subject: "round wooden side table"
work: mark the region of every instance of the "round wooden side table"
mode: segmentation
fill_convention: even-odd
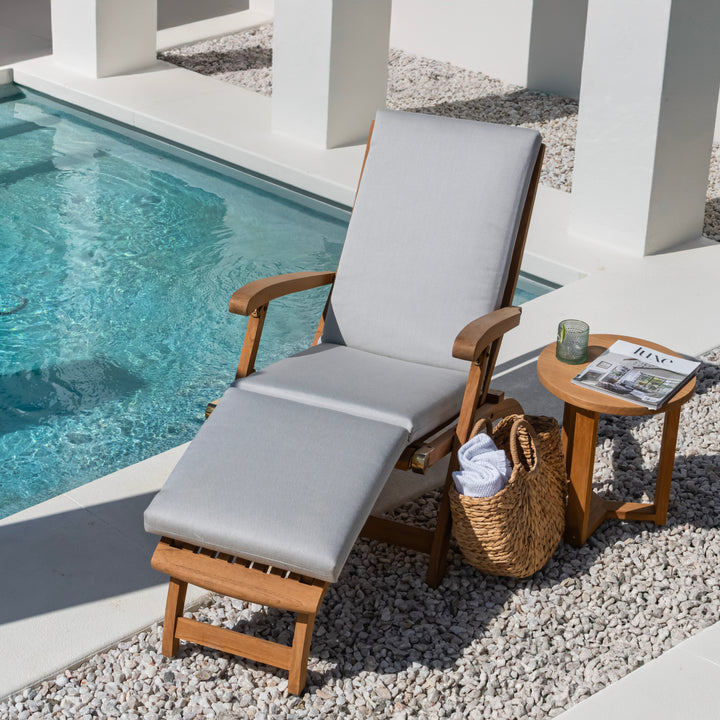
[[[590,335],[586,364],[570,365],[557,360],[555,356],[555,343],[548,345],[540,354],[537,365],[537,373],[542,384],[553,394],[565,402],[562,429],[563,445],[568,475],[570,479],[565,538],[572,545],[580,547],[604,520],[614,519],[653,522],[657,525],[664,525],[666,521],[681,406],[691,398],[695,389],[696,379],[692,378],[664,405],[655,410],[573,384],[570,380],[619,339],[674,355],[678,354],[660,345],[644,340],[618,335],[596,334]],[[600,413],[627,416],[648,416],[660,413],[665,415],[654,499],[654,503],[638,503],[606,500],[592,491],[592,484],[599,419]]]

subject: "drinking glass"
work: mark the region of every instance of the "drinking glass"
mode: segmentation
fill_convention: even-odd
[[[556,355],[557,359],[565,363],[572,364],[580,364],[586,362],[587,354],[589,331],[589,326],[586,322],[575,319],[567,319],[559,322],[556,349]]]

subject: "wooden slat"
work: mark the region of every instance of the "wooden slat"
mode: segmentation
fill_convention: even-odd
[[[293,660],[292,648],[281,644],[265,640],[224,628],[209,625],[205,623],[191,619],[180,617],[177,621],[177,634],[181,639],[259,662],[264,663],[286,670],[290,670]]]
[[[212,401],[207,404],[205,410],[205,417],[207,420],[217,406],[219,399]]]
[[[614,506],[606,510],[606,515],[622,520],[649,521],[656,521],[656,508],[654,503],[617,502],[611,504]]]
[[[172,545],[173,547],[187,550],[194,553],[201,549],[198,546],[188,542],[177,540],[170,540],[167,538],[162,538],[162,541]]]
[[[239,563],[231,563],[202,554],[196,554],[189,550],[172,547],[168,542],[161,540],[156,549],[152,559],[152,567],[175,578],[181,579],[208,590],[240,598],[255,603],[301,613],[316,613],[328,583],[321,581],[318,586],[313,578],[303,582],[284,578],[246,567]]]
[[[398,522],[385,518],[370,516],[363,527],[360,534],[367,539],[375,540],[404,547],[429,554],[431,550],[433,535],[432,531]]]

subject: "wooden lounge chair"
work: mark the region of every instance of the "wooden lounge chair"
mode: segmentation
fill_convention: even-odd
[[[250,283],[232,296],[230,310],[250,317],[234,384],[227,390],[144,515],[146,530],[162,536],[152,566],[170,576],[162,652],[175,655],[180,638],[289,670],[289,693],[299,693],[304,685],[314,620],[329,583],[336,581],[358,534],[429,553],[428,583],[438,585],[444,573],[451,525],[447,495],[453,464],[438,475],[438,461],[466,439],[478,415],[495,418],[522,408],[489,386],[502,335],[519,323],[520,309],[511,306],[543,155],[539,134],[530,130],[418,114],[383,111],[378,114],[366,153],[362,179],[337,272],[300,272]],[[332,283],[333,288],[311,348],[258,372],[253,368],[269,302],[282,295]],[[297,613],[293,644],[286,646],[182,617],[187,582],[240,599]],[[426,473],[445,487],[434,532],[411,527],[371,514],[390,477],[402,470]]]

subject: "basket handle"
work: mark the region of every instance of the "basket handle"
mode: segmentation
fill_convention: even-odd
[[[524,465],[529,470],[534,469],[538,463],[538,450],[537,435],[531,424],[525,418],[518,418],[512,425],[509,444],[513,465],[513,467],[520,464]],[[523,432],[529,438],[531,446],[532,458],[528,458],[522,449],[521,443],[521,439]]]
[[[492,422],[488,419],[484,417],[482,417],[474,424],[470,433],[468,440],[476,436],[481,432],[485,432],[487,434],[492,438],[493,434]]]

